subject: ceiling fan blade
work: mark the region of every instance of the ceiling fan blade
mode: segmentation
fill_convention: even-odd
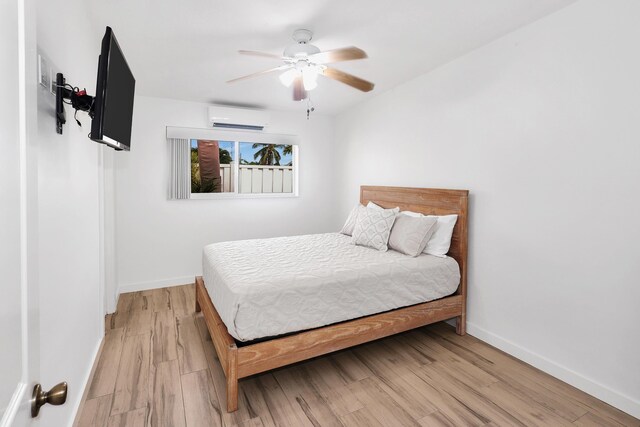
[[[349,47],[326,51],[310,55],[308,58],[312,63],[323,64],[367,58],[367,54],[361,49],[351,46],[353,47]]]
[[[300,101],[307,98],[307,93],[304,87],[303,81],[302,77],[296,77],[293,82],[293,97],[294,101]]]
[[[243,80],[248,79],[273,72],[284,70],[294,67],[290,64],[286,64],[281,66],[262,71],[251,74],[237,78],[227,81],[227,83],[232,83]]]
[[[364,92],[369,92],[374,88],[374,84],[365,80],[345,72],[332,68],[326,68],[323,73],[324,76],[341,82]]]
[[[263,57],[283,60],[290,59],[292,58],[285,57],[281,55],[278,55],[264,52],[254,51],[242,50],[237,51],[241,54],[246,55]]]

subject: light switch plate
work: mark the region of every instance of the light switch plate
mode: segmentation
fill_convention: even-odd
[[[39,84],[48,90],[50,90],[51,84],[50,69],[48,64],[45,58],[38,54],[38,74]]]

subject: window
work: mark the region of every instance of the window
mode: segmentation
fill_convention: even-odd
[[[239,138],[234,141],[227,139],[190,139],[191,189],[191,198],[209,198],[257,195],[268,197],[281,196],[295,196],[297,191],[296,185],[297,169],[297,145],[285,143],[270,143],[265,135],[259,142],[248,142]]]
[[[293,145],[257,143],[239,142],[240,157],[239,174],[239,193],[293,193]]]

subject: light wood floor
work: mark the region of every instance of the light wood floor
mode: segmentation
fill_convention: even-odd
[[[240,381],[239,411],[229,414],[225,412],[225,380],[202,316],[194,313],[194,286],[177,287],[120,295],[116,314],[107,316],[105,341],[76,424],[81,427],[168,426],[413,426],[640,426],[640,421],[469,336],[459,337],[447,324],[437,324]]]

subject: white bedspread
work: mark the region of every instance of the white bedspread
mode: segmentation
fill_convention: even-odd
[[[336,233],[226,242],[207,245],[203,251],[203,272],[206,288],[217,310],[232,336],[241,341],[245,341],[314,328],[444,297],[455,292],[460,280],[459,266],[452,257],[442,258],[424,254],[414,258],[393,251],[383,252],[350,244],[350,237]]]

